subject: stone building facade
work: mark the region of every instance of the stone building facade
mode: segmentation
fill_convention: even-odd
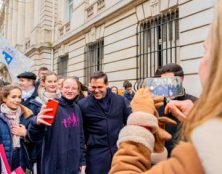
[[[5,0],[0,13],[0,30],[10,43],[23,52],[36,63],[32,71],[37,71],[39,67],[46,66],[61,75],[68,76],[78,76],[83,83],[87,84],[89,81],[89,75],[96,70],[102,70],[108,74],[110,86],[114,85],[121,88],[124,80],[130,80],[136,88],[143,78],[153,76],[155,71],[158,67],[167,63],[174,62],[179,63],[184,69],[185,75],[184,86],[188,92],[197,96],[200,94],[201,88],[197,72],[200,59],[203,54],[203,49],[202,44],[206,37],[213,15],[213,0],[193,0],[40,0],[36,1],[32,0]]]

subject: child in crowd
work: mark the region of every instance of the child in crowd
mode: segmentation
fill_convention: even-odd
[[[62,96],[57,100],[59,103],[58,109],[52,125],[45,121],[44,119],[48,118],[52,118],[52,116],[48,116],[47,112],[53,109],[46,109],[44,105],[38,116],[33,119],[29,127],[28,131],[28,135],[33,142],[43,139],[42,156],[42,168],[41,170],[42,174],[78,174],[78,172],[85,173],[84,137],[82,123],[82,115],[79,106],[75,102],[76,97],[79,95],[80,85],[76,79],[70,78],[65,78],[62,84],[62,88],[61,92]]]
[[[2,87],[0,98],[1,105],[0,106],[0,144],[3,144],[6,154],[9,163],[12,171],[18,167],[21,166],[25,172],[26,168],[28,168],[32,170],[30,162],[28,156],[28,152],[26,148],[25,143],[26,131],[27,133],[26,127],[29,123],[30,119],[32,116],[32,111],[25,107],[21,105],[21,98],[22,92],[20,88],[16,86],[9,85]]]
[[[42,104],[43,104],[47,103],[49,99],[53,99],[61,97],[60,96],[60,90],[59,92],[57,83],[58,79],[56,73],[52,72],[48,72],[44,75],[43,76],[42,80],[43,84],[43,87],[41,88],[39,88],[38,92],[38,96],[36,97],[36,101],[37,101]]]

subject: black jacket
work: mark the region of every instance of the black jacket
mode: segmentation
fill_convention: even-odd
[[[84,129],[86,144],[87,148],[86,165],[87,166],[86,171],[87,174],[107,174],[110,168],[112,158],[117,149],[116,143],[118,138],[119,133],[122,128],[126,123],[128,117],[132,110],[128,107],[124,98],[113,93],[108,88],[106,97],[101,101],[95,99],[93,95],[90,95],[83,99],[79,101],[79,105],[81,109],[83,115]]]
[[[13,146],[12,137],[9,125],[8,126],[8,122],[4,113],[0,112],[0,144],[3,144],[8,161],[10,166],[12,167],[12,162],[13,154]],[[20,146],[21,144],[19,159],[18,158],[19,164],[17,164],[17,167],[21,166],[24,169],[29,168],[31,171],[32,169],[32,164],[30,160],[30,153],[31,153],[27,148],[28,143],[25,142],[24,139],[20,139]],[[29,126],[30,121],[33,116],[29,114],[23,113],[20,118],[20,124],[22,124],[27,128],[28,124]],[[10,168],[13,170],[16,168]],[[14,166],[16,166],[16,164],[13,165]]]
[[[177,122],[177,125],[166,125],[164,129],[172,135],[172,139],[168,140],[165,144],[166,149],[167,147],[168,152],[168,156],[170,156],[172,150],[175,146],[180,140],[181,136],[181,132],[182,124],[177,118],[170,113],[166,116]],[[187,94],[184,90],[184,95],[179,97],[175,98],[175,100],[179,100],[180,101],[189,99],[190,100],[193,102],[195,102],[198,98],[189,94]],[[167,103],[165,103],[164,106],[163,106],[158,109],[158,113],[162,116],[164,115],[164,110]]]

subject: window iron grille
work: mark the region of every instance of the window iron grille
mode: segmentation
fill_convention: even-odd
[[[168,13],[162,14],[151,19],[146,20],[145,22],[141,22],[138,26],[137,33],[137,81],[142,80],[148,77],[152,77],[155,75],[155,71],[160,67],[166,64],[171,63],[176,63],[177,61],[179,49],[179,14],[177,9]]]
[[[90,82],[90,77],[95,71],[99,71],[103,69],[103,65],[104,51],[104,41],[102,38],[101,40],[91,43],[87,45],[86,44],[85,51],[84,72],[84,76],[85,78],[84,83],[87,84]]]

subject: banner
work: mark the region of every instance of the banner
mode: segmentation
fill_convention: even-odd
[[[17,75],[26,71],[30,71],[30,70],[34,63],[31,59],[27,57],[23,54],[14,48],[10,46],[7,40],[0,34],[0,62],[6,65],[12,80],[12,82],[18,82]]]

